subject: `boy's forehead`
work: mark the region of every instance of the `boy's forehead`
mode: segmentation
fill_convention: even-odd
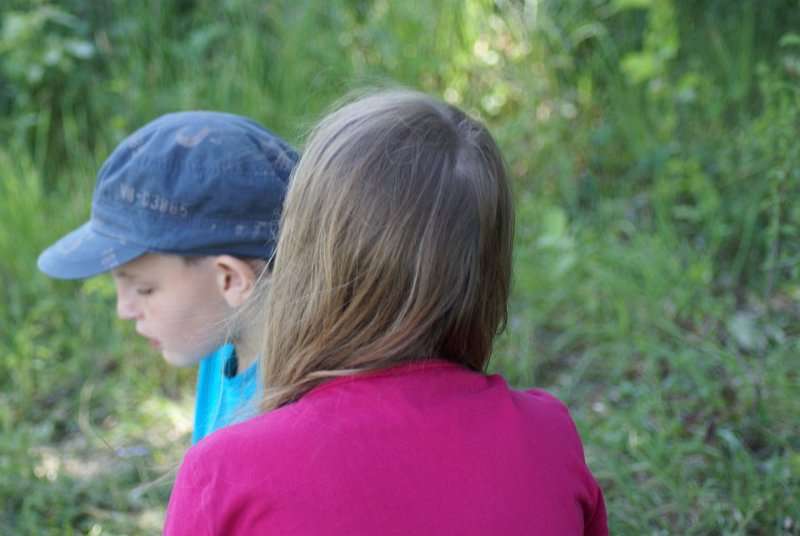
[[[131,280],[164,276],[169,277],[181,277],[187,270],[197,266],[206,265],[206,261],[211,260],[215,257],[208,256],[196,257],[188,257],[170,254],[154,253],[146,253],[110,271],[114,277]]]
[[[141,277],[143,274],[134,270],[129,269],[124,266],[122,267],[116,268],[111,271],[112,276],[118,279],[135,280]]]
[[[182,262],[178,256],[147,253],[132,260],[110,271],[114,277],[131,280],[147,276],[151,276],[169,269]]]
[[[116,268],[111,270],[111,274],[115,277],[120,278],[129,278],[134,277],[123,267],[119,267],[121,268]]]
[[[117,279],[135,280],[141,277],[147,270],[133,268],[129,267],[130,263],[126,263],[126,264],[111,270],[110,272],[113,277]]]

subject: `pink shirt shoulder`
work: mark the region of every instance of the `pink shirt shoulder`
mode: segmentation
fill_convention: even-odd
[[[239,534],[429,534],[444,535],[499,534],[608,535],[603,494],[586,466],[578,433],[565,405],[544,391],[512,391],[500,376],[485,376],[436,359],[377,372],[333,380],[308,393],[297,402],[210,435],[187,452],[172,492],[164,534]]]

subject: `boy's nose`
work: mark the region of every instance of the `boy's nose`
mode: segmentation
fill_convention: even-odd
[[[140,309],[137,305],[135,300],[124,297],[118,294],[117,299],[117,314],[121,320],[137,320],[141,313]]]

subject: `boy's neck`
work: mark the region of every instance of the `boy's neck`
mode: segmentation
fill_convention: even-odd
[[[235,350],[237,358],[237,374],[241,373],[251,366],[257,359],[258,353],[254,345],[242,340],[235,340]]]

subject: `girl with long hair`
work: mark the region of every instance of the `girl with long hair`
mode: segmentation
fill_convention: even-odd
[[[289,184],[272,278],[248,321],[261,325],[265,335],[261,358],[263,386],[262,415],[213,434],[189,450],[180,469],[168,510],[165,534],[593,534],[608,534],[602,493],[586,465],[576,428],[563,404],[541,390],[512,391],[502,377],[485,373],[495,336],[505,325],[511,276],[513,202],[502,156],[487,128],[458,109],[417,92],[396,89],[365,96],[334,111],[317,125]]]

